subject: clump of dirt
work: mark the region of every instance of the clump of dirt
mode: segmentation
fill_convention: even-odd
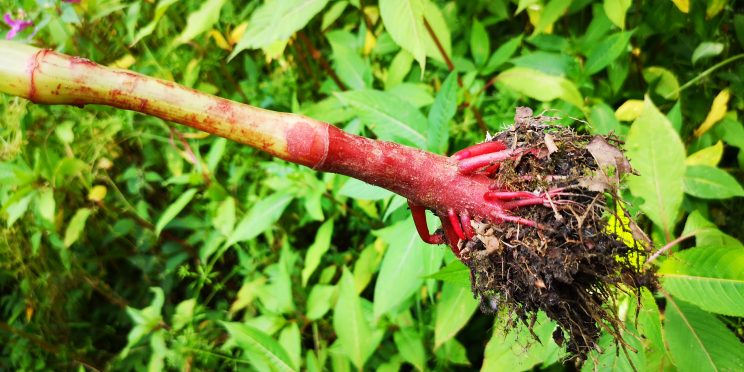
[[[513,127],[486,140],[503,142],[508,148],[525,150],[520,157],[505,161],[490,176],[494,181],[494,189],[500,191],[529,191],[539,196],[549,192],[546,203],[512,209],[510,214],[535,222],[535,226],[499,221],[474,221],[476,237],[462,244],[462,260],[471,269],[472,290],[481,303],[481,310],[492,313],[502,308],[508,309],[512,324],[522,323],[532,328],[538,311],[542,310],[560,326],[553,334],[554,342],[565,346],[570,355],[580,363],[597,344],[602,328],[608,331],[620,345],[626,345],[621,338],[623,324],[613,308],[617,291],[639,291],[641,287],[656,289],[657,281],[652,271],[643,270],[643,259],[651,248],[650,241],[630,219],[618,195],[622,175],[632,171],[628,162],[619,149],[620,141],[612,136],[590,136],[577,134],[569,128],[555,124],[554,117],[534,116],[529,108],[518,108]]]

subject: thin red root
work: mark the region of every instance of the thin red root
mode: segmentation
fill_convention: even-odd
[[[443,236],[440,234],[435,234],[433,235],[429,233],[425,212],[427,210],[423,207],[416,205],[409,200],[408,203],[414,222],[417,231],[421,239],[425,242],[429,244],[443,244],[444,242]]]
[[[484,198],[488,201],[500,201],[504,200],[525,199],[531,199],[537,197],[538,195],[529,192],[523,191],[512,192],[500,191],[491,191],[484,194]]]
[[[510,158],[516,152],[510,149],[484,154],[472,157],[459,161],[458,166],[458,171],[462,174],[469,174],[493,163],[500,162]]]
[[[492,141],[478,144],[465,148],[450,156],[456,160],[461,160],[483,154],[495,152],[507,149],[507,146],[501,142],[497,141]]]
[[[459,239],[453,228],[452,224],[450,222],[449,218],[440,215],[440,219],[442,223],[442,227],[444,231],[444,234],[449,244],[452,251],[457,258],[461,257],[459,246],[458,248]]]
[[[460,215],[460,222],[466,239],[470,240],[471,239],[475,236],[475,232],[471,224],[471,219],[469,214],[465,213],[464,213]]]
[[[517,200],[503,203],[501,205],[503,209],[508,210],[520,207],[528,206],[533,205],[539,205],[550,206],[549,202],[546,198],[540,197],[536,197],[534,198]]]
[[[463,232],[462,228],[460,224],[460,221],[456,213],[453,209],[449,209],[448,212],[448,216],[450,223],[459,239],[464,240],[465,240],[465,236]]]
[[[531,220],[519,217],[513,216],[503,213],[495,212],[491,214],[495,219],[504,221],[511,222],[527,226],[543,229],[543,226]]]

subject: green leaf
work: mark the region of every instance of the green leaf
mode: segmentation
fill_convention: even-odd
[[[438,257],[440,261],[444,251],[427,245],[419,238],[411,217],[394,225],[381,230],[374,231],[373,233],[387,243],[388,247],[383,258],[375,287],[373,308],[376,319],[394,309],[418,291],[423,283],[423,276],[429,274],[430,267],[427,263],[435,261]]]
[[[309,279],[320,263],[322,258],[330,247],[331,238],[333,233],[334,219],[330,219],[322,224],[318,230],[315,237],[314,243],[308,248],[305,259],[305,266],[302,271],[302,285],[306,286]]]
[[[329,0],[269,0],[255,10],[248,22],[248,27],[242,37],[229,57],[231,59],[240,52],[247,49],[266,49],[275,44],[284,45],[293,34],[307,25],[312,18],[324,8]]]
[[[268,335],[259,330],[244,324],[233,322],[221,322],[230,335],[230,339],[236,343],[244,352],[244,356],[247,357],[251,364],[256,370],[265,371],[293,371],[298,370],[292,363],[287,351],[276,341]]]
[[[42,219],[48,222],[53,224],[55,220],[55,204],[54,193],[51,188],[43,188],[39,193],[37,201],[37,205],[39,213]]]
[[[644,79],[649,85],[653,87],[655,93],[667,99],[677,99],[679,95],[679,90],[680,86],[678,80],[672,72],[664,68],[654,66],[643,69],[643,75]]]
[[[473,59],[476,65],[481,66],[485,63],[490,52],[490,42],[488,34],[484,26],[476,19],[474,19],[471,27],[470,44],[470,48]]]
[[[194,316],[194,312],[197,302],[197,298],[191,298],[193,299],[188,299],[181,302],[176,306],[175,312],[172,318],[172,326],[175,331],[182,329],[183,327],[191,322]]]
[[[395,96],[399,99],[410,103],[418,109],[422,107],[430,105],[434,102],[434,98],[431,93],[431,87],[425,84],[417,83],[403,82],[387,90],[386,93],[389,93]]]
[[[670,353],[676,367],[681,371],[735,371],[744,369],[744,346],[726,326],[712,314],[702,311],[694,306],[673,297],[667,296],[663,329]]]
[[[343,102],[353,108],[359,118],[382,140],[393,141],[413,145],[419,148],[426,148],[427,139],[424,134],[427,126],[427,121],[420,111],[410,104],[388,93],[375,90],[358,90],[334,94]]]
[[[654,105],[646,96],[641,116],[632,125],[629,131],[626,142],[626,153],[634,169],[638,171],[639,176],[629,176],[628,185],[633,195],[644,199],[643,204],[639,206],[642,211],[647,214],[652,221],[668,234],[672,233],[683,198],[683,178],[685,170],[685,147],[669,121]]]
[[[363,89],[372,85],[372,71],[369,65],[353,47],[355,40],[354,36],[347,31],[336,30],[326,34],[333,52],[334,70],[345,85],[352,89]]]
[[[177,216],[193,198],[198,190],[199,189],[192,188],[183,193],[180,197],[167,208],[160,217],[157,222],[155,232],[158,237],[161,232],[171,220]]]
[[[500,46],[490,57],[486,65],[481,72],[481,74],[486,75],[490,74],[501,66],[512,57],[521,44],[523,36],[521,34],[512,38],[508,41]]]
[[[150,35],[154,30],[160,20],[170,6],[178,2],[178,0],[160,0],[156,6],[154,14],[152,20],[146,26],[139,28],[132,41],[129,46],[133,46],[145,37]]]
[[[701,213],[695,210],[688,217],[682,235],[694,235],[696,239],[696,245],[699,247],[721,247],[737,249],[744,249],[744,245],[737,239],[720,231],[716,225],[705,219]]]
[[[292,195],[281,193],[275,193],[257,202],[241,220],[227,241],[227,245],[230,246],[238,242],[252,239],[265,231],[279,219],[287,206],[293,199]]]
[[[535,342],[532,336],[524,325],[509,328],[507,320],[501,317],[497,318],[492,336],[486,346],[484,356],[483,371],[499,370],[501,366],[509,366],[509,370],[528,370],[532,367],[545,361],[550,355],[558,352],[559,348],[552,340],[552,333],[556,326],[555,322],[549,320],[543,312],[538,312],[534,333],[540,338],[540,343]]]
[[[92,211],[88,208],[79,208],[76,212],[70,221],[65,231],[64,242],[64,247],[69,247],[78,240],[81,234],[85,227],[85,223]]]
[[[382,188],[378,186],[372,185],[360,180],[353,178],[349,178],[339,190],[337,195],[344,196],[356,199],[376,201],[380,200],[384,200],[394,195],[391,191]]]
[[[349,4],[347,1],[337,1],[332,5],[328,11],[324,12],[321,26],[321,30],[325,30],[338,19]]]
[[[212,220],[212,224],[214,228],[226,237],[231,235],[235,226],[236,218],[236,214],[235,199],[231,197],[227,197],[223,202],[221,202],[217,208],[215,217]]]
[[[724,44],[716,42],[703,42],[697,46],[692,55],[691,60],[693,64],[702,59],[706,59],[721,54],[724,49]]]
[[[451,39],[449,30],[442,14],[438,7],[429,0],[409,0],[405,1],[393,0],[381,0],[379,4],[381,17],[386,29],[394,41],[413,56],[420,66],[422,71],[425,70],[426,58],[428,56],[443,62],[444,60],[424,25],[425,16],[447,55],[451,57]]]
[[[591,125],[591,132],[595,134],[601,134],[605,135],[611,132],[621,135],[627,131],[627,127],[620,124],[620,123],[615,116],[614,110],[608,105],[602,102],[599,102],[592,107],[589,117],[589,122]]]
[[[323,284],[314,285],[308,296],[306,314],[307,318],[311,320],[317,320],[322,318],[330,309],[333,305],[332,301],[337,291],[337,287]]]
[[[452,283],[445,282],[442,287],[442,292],[440,301],[437,305],[435,319],[435,349],[455,336],[467,323],[478,307],[478,302],[474,299],[470,288],[466,288]]]
[[[470,288],[471,284],[470,279],[470,271],[468,267],[463,264],[460,260],[454,260],[439,271],[433,274],[427,276],[424,278],[439,280],[461,286]]]
[[[409,327],[405,327],[398,330],[393,336],[396,347],[400,354],[406,362],[410,363],[419,370],[422,371],[426,369],[426,353],[423,344],[422,336],[413,328]]]
[[[583,108],[583,98],[574,83],[564,78],[547,74],[533,69],[521,67],[514,67],[503,72],[496,77],[496,81],[504,85],[508,88],[512,90],[543,102],[551,101],[555,99],[560,98],[580,108]]]
[[[279,343],[288,354],[293,366],[301,366],[301,334],[297,322],[291,322],[283,329],[279,335]]]
[[[34,196],[31,192],[31,188],[27,187],[16,192],[11,199],[6,202],[3,208],[7,213],[7,228],[11,227],[18,219],[26,213],[28,207]]]
[[[388,70],[385,84],[386,90],[403,82],[405,78],[411,70],[413,60],[413,56],[408,51],[401,49],[393,59]]]
[[[719,168],[703,165],[688,166],[684,178],[684,188],[685,192],[693,196],[706,199],[724,199],[739,196],[744,196],[744,190],[735,178],[725,171]]]
[[[438,359],[446,361],[453,364],[463,365],[470,366],[471,364],[468,358],[466,348],[455,338],[453,338],[441,345],[435,352]]]
[[[612,23],[621,29],[625,30],[625,21],[627,12],[630,7],[632,3],[632,0],[604,0],[603,6],[605,13]]]
[[[333,325],[341,347],[351,362],[360,370],[362,370],[366,361],[374,351],[376,345],[372,331],[363,313],[361,303],[356,291],[352,274],[344,267],[342,276],[339,283],[339,296],[334,310]]]
[[[450,73],[442,84],[428,115],[428,120],[429,128],[427,132],[428,138],[428,149],[433,152],[440,154],[444,154],[446,152],[449,139],[449,122],[455,117],[457,106],[457,78],[456,73]]]
[[[697,247],[679,252],[664,262],[659,271],[664,288],[677,298],[694,304],[706,311],[732,316],[744,317],[744,254],[744,250],[739,249],[712,247]]]
[[[624,31],[610,35],[590,49],[586,56],[587,58],[584,68],[587,75],[592,75],[598,72],[607,66],[613,61],[619,57],[627,50],[630,38],[634,32],[630,31]]]
[[[219,20],[220,11],[227,0],[208,0],[203,2],[198,10],[190,14],[186,22],[186,27],[179,36],[175,38],[175,43],[181,44],[189,42],[195,37],[212,28],[215,23]]]
[[[534,30],[534,34],[546,32],[566,11],[571,4],[571,1],[567,0],[550,0],[545,6],[540,14],[539,21]]]

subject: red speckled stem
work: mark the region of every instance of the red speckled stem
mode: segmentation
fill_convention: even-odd
[[[458,172],[457,160],[397,144],[365,138],[349,134],[331,125],[298,115],[269,111],[206,94],[168,81],[153,78],[129,71],[104,67],[82,58],[73,57],[12,42],[0,41],[0,92],[23,97],[37,103],[74,105],[101,104],[139,112],[182,124],[260,149],[283,159],[319,170],[347,175],[395,192],[419,206],[434,210],[441,216],[446,216],[449,209],[458,214],[468,213],[474,217],[487,217],[502,210],[499,206],[485,201],[483,196],[488,192],[491,181],[482,175],[469,175]]]

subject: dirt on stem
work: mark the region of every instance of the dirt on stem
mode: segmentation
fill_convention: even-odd
[[[506,308],[511,326],[523,324],[532,330],[538,311],[543,311],[559,325],[552,337],[558,345],[565,345],[570,357],[580,364],[590,351],[595,349],[602,329],[610,333],[622,348],[628,347],[621,337],[623,324],[615,308],[617,292],[639,292],[642,286],[653,291],[657,286],[657,280],[652,271],[644,271],[642,262],[651,249],[650,241],[629,217],[619,196],[620,182],[624,174],[632,172],[629,163],[618,148],[620,142],[615,136],[589,136],[577,134],[569,128],[555,124],[555,117],[533,116],[529,108],[518,108],[513,127],[486,139],[501,142],[511,149],[522,149],[521,156],[503,162],[490,176],[493,180],[493,189],[502,192],[527,192],[546,195],[547,203],[510,209],[512,215],[536,222],[536,227],[509,222],[480,220],[472,222],[477,236],[460,244],[462,261],[470,268],[472,289],[484,312],[491,314]]]

